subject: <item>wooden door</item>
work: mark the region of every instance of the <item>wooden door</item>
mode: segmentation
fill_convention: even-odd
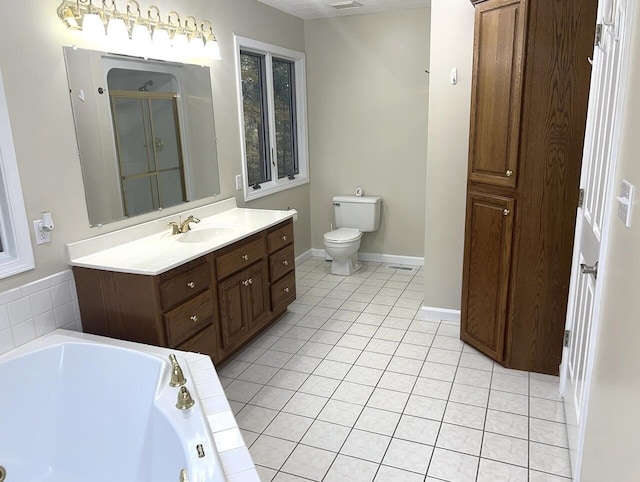
[[[461,327],[461,339],[492,358],[499,361],[503,359],[505,330],[508,304],[509,278],[511,263],[513,223],[514,215],[514,199],[505,197],[470,191],[467,198],[467,206],[462,298]]]
[[[520,119],[522,96],[525,14],[525,3],[518,0],[489,0],[476,6],[475,21],[474,56],[474,67],[472,83],[472,91],[469,160],[469,181],[499,186],[516,187]]]
[[[564,347],[561,370],[561,392],[563,396],[573,476],[575,480],[580,480],[580,471],[595,345],[598,329],[600,302],[602,294],[602,272],[606,267],[606,259],[601,255],[605,252],[615,190],[613,183],[618,151],[618,142],[622,117],[626,74],[632,15],[627,15],[630,4],[625,0],[599,3],[599,18],[606,18],[609,25],[604,27],[600,43],[594,50],[591,89],[587,121],[587,132],[584,150],[581,185],[584,190],[584,203],[577,216],[570,293],[567,311],[566,328],[570,333],[568,346]]]
[[[218,288],[222,346],[225,351],[230,350],[241,343],[247,336],[249,332],[249,326],[243,305],[243,294],[247,287],[243,284],[248,278],[246,270],[217,283]]]
[[[242,293],[245,315],[248,321],[249,329],[263,325],[268,319],[270,315],[269,300],[269,293],[268,270],[266,261],[261,261],[244,271],[246,278],[246,284]]]

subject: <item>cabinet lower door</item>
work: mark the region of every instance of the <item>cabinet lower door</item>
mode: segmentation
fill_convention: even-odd
[[[218,288],[222,342],[223,350],[231,350],[246,340],[250,332],[256,327],[265,323],[270,315],[269,306],[268,277],[268,269],[265,261],[261,261],[218,283]]]
[[[472,191],[468,193],[467,205],[462,300],[461,327],[461,339],[495,360],[502,360],[504,352],[504,343],[508,303],[509,277],[511,264],[514,210],[514,199]]]

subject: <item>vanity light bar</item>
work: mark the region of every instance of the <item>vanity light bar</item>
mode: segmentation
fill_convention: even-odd
[[[118,10],[115,0],[102,0],[101,6],[95,6],[91,0],[63,0],[56,10],[60,19],[69,29],[80,30],[96,38],[107,38],[115,40],[131,40],[138,43],[167,47],[197,49],[204,49],[203,55],[215,59],[220,59],[220,50],[210,21],[205,20],[200,23],[192,16],[181,17],[176,11],[169,12],[166,22],[162,20],[158,6],[152,5],[147,9],[147,15],[143,16],[139,3],[135,0],[128,0],[124,11]]]

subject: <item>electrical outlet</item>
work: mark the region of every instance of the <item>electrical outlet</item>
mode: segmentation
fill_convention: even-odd
[[[242,190],[242,176],[240,175],[236,175],[235,178],[236,190]]]
[[[38,245],[47,243],[51,242],[51,233],[47,231],[40,230],[40,225],[42,222],[42,220],[34,220],[33,223],[36,242]]]

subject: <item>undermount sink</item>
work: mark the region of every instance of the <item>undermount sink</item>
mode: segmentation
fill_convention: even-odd
[[[204,243],[213,241],[217,237],[227,235],[237,230],[239,226],[231,225],[217,225],[219,226],[204,227],[190,230],[186,233],[177,235],[175,239],[179,242],[188,243]]]

